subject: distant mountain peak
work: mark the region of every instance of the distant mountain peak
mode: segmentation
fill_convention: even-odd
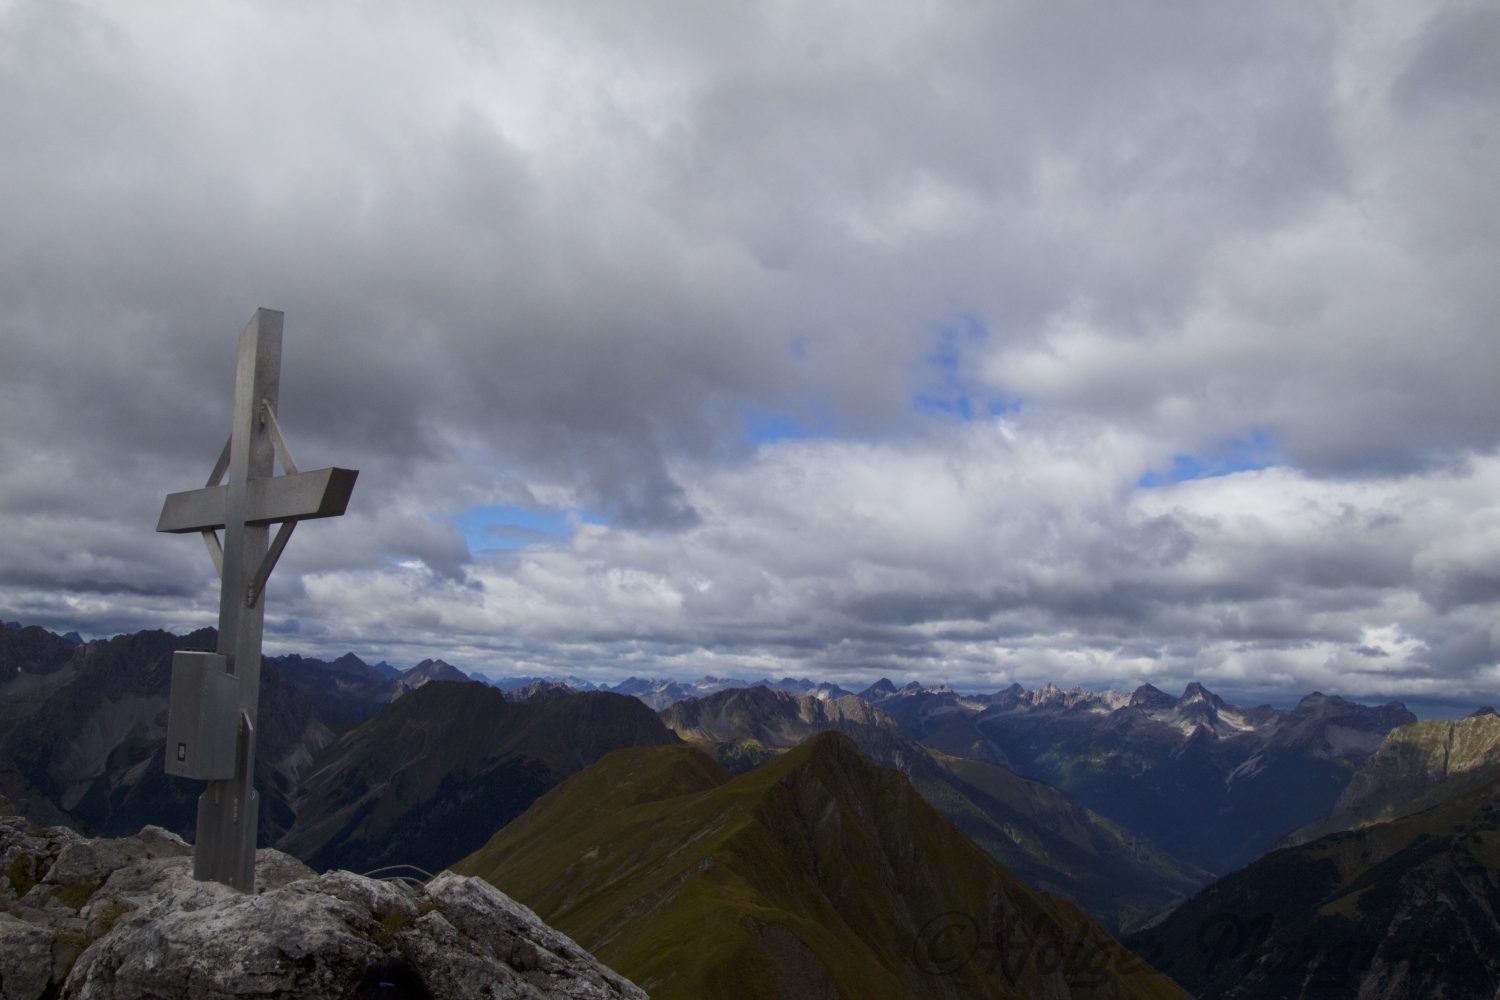
[[[897,694],[897,688],[888,678],[882,677],[860,693],[860,697],[870,700],[891,696]]]
[[[1155,709],[1170,708],[1176,704],[1177,700],[1162,690],[1149,683],[1143,683],[1130,695],[1129,706],[1147,709]]]
[[[370,665],[371,669],[386,679],[391,680],[396,680],[401,675],[402,671],[383,660],[378,663]]]
[[[1199,682],[1193,681],[1186,686],[1182,696],[1178,700],[1179,705],[1184,706],[1200,702],[1209,704],[1216,708],[1223,708],[1226,704],[1221,698],[1207,689]]]
[[[395,690],[391,697],[393,701],[405,694],[423,686],[432,681],[451,681],[471,684],[475,682],[460,670],[440,659],[425,659],[415,666],[401,674],[397,680]]]
[[[344,673],[363,673],[370,672],[372,668],[351,651],[328,663],[329,667]]]
[[[1476,718],[1486,716],[1493,716],[1500,715],[1493,706],[1486,705],[1469,714],[1468,718]]]

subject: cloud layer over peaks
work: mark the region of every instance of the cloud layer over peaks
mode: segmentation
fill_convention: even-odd
[[[980,685],[1205,681],[1241,691],[1493,698],[1500,687],[1496,406],[1500,147],[1500,18],[1484,3],[1270,4],[1238,8],[919,5],[486,4],[315,6],[19,1],[0,10],[1,163],[0,318],[0,615],[87,633],[212,622],[216,583],[198,542],[151,532],[163,493],[200,484],[226,434],[234,337],[257,305],[287,312],[280,420],[301,463],[362,470],[348,516],[300,529],[270,585],[269,646],[444,659],[491,672],[821,674],[853,681],[886,673]],[[471,544],[476,510],[587,514],[494,551]]]

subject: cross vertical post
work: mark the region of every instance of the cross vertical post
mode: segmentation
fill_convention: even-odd
[[[181,652],[174,657],[166,765],[168,773],[209,780],[198,802],[194,860],[195,879],[216,881],[252,893],[259,800],[253,784],[264,617],[262,589],[296,522],[304,519],[342,515],[358,473],[336,468],[298,473],[276,423],[284,314],[259,308],[239,337],[231,437],[205,489],[168,495],[156,530],[203,535],[222,570],[217,657]],[[274,463],[279,455],[286,474],[274,476]],[[271,523],[280,523],[274,544],[268,536]],[[219,527],[224,529],[222,548],[216,536]]]
[[[253,771],[265,602],[245,607],[245,587],[268,550],[268,526],[245,524],[251,478],[269,478],[273,473],[274,448],[259,416],[259,399],[277,404],[284,314],[260,308],[239,336],[228,474],[218,653],[226,657],[228,672],[238,678],[239,707],[236,773],[229,781],[212,781],[199,802],[194,866],[196,879],[220,881],[248,892],[253,891],[255,846],[259,804],[253,785]]]

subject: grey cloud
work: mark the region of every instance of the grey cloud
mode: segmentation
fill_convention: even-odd
[[[8,209],[0,244],[0,505],[15,531],[0,538],[0,612],[106,628],[212,620],[212,572],[196,543],[150,532],[163,493],[199,483],[225,437],[234,335],[259,304],[288,313],[280,418],[300,463],[362,470],[349,516],[299,529],[278,573],[272,641],[444,655],[636,673],[708,662],[806,664],[798,672],[1189,676],[1195,669],[1324,681],[1360,646],[1385,648],[1396,671],[1500,601],[1488,565],[1454,521],[1482,517],[1500,420],[1494,407],[1497,207],[1491,64],[1480,57],[1495,18],[1482,4],[1360,20],[1328,8],[976,7],[800,8],[790,21],[771,8],[662,3],[623,10],[520,3],[506,9],[222,7],[186,23],[155,10],[29,0],[0,12],[0,190]],[[587,508],[612,525],[505,556],[472,558],[450,516],[482,504]],[[1147,496],[1134,485],[1142,472],[1258,432],[1268,437],[1284,479],[1239,478]],[[743,435],[746,412],[805,416],[824,441],[757,446]],[[972,398],[972,424],[918,412],[912,394],[935,384]],[[978,330],[944,370],[930,362],[945,327]],[[1466,677],[1485,666],[1483,652],[1431,661]]]
[[[1444,111],[1446,103],[1455,99],[1479,102],[1491,108],[1500,91],[1500,68],[1493,57],[1496,45],[1500,43],[1500,13],[1488,6],[1473,2],[1449,5],[1430,16],[1411,47],[1409,60],[1392,82],[1391,90],[1395,102],[1415,112]]]

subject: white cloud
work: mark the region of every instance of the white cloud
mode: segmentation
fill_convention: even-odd
[[[362,469],[350,515],[299,530],[270,590],[276,641],[607,671],[901,672],[980,680],[1222,677],[1245,688],[1482,689],[1498,654],[1486,622],[1500,599],[1494,519],[1497,239],[1496,17],[1482,4],[1071,9],[1064,6],[574,4],[294,6],[23,1],[0,8],[0,190],[8,209],[1,240],[0,614],[89,632],[211,617],[211,570],[191,541],[149,535],[159,495],[200,481],[223,439],[232,337],[257,304],[288,312],[281,420],[302,463]],[[540,505],[597,513],[567,544],[471,558],[451,517],[481,505]],[[1141,475],[1251,439],[1274,468],[1140,491]],[[819,436],[758,446],[746,436],[746,413],[787,415]],[[922,412],[913,395],[933,391],[977,415],[970,423]]]

